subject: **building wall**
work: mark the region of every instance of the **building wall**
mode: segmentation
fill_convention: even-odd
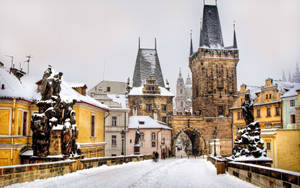
[[[291,123],[291,116],[293,113],[296,117],[296,107],[298,103],[297,96],[292,97],[284,98],[282,100],[282,116],[283,128],[286,129],[291,129],[296,128],[296,123]],[[290,106],[290,101],[293,100],[295,101],[295,106]]]
[[[281,94],[278,91],[277,85],[273,84],[273,79],[267,79],[264,86],[262,87],[260,92],[256,93],[256,97],[253,101],[254,105],[253,109],[254,121],[259,121],[260,125],[262,129],[271,128],[282,128],[282,103],[280,98]],[[237,130],[241,128],[245,128],[246,126],[244,119],[242,115],[242,111],[241,107],[242,103],[245,99],[245,94],[250,94],[250,90],[247,90],[245,85],[243,85],[233,105],[230,109],[233,117],[233,138],[237,137],[236,136]],[[270,110],[270,117],[267,113],[268,107]],[[280,109],[277,115],[276,113],[276,108]],[[258,114],[258,110],[260,110],[260,117]]]
[[[229,109],[232,105],[234,101],[234,97],[237,93],[237,86],[236,67],[239,60],[238,55],[239,55],[238,50],[224,50],[204,49],[200,48],[194,55],[190,57],[189,63],[192,74],[193,96],[193,113],[199,113],[206,117],[217,117],[221,114],[219,112],[223,111],[223,116],[230,117]]]
[[[31,137],[32,135],[30,126],[31,118],[32,114],[38,111],[38,108],[30,102],[22,100],[5,99],[0,99],[0,131],[1,129],[0,138],[0,166],[16,165],[21,163],[20,154],[21,150],[26,147],[31,147],[32,140]],[[104,111],[98,108],[85,104],[77,103],[74,107],[76,114],[76,119],[79,132],[77,143],[84,143],[81,148],[83,153],[86,157],[93,157],[95,153],[99,153],[95,156],[104,156]],[[96,137],[91,138],[91,126],[91,114],[96,114]],[[23,113],[24,111],[28,112],[27,115],[27,123],[26,136],[22,136],[22,125]]]
[[[106,144],[105,151],[105,155],[108,156],[116,155],[117,156],[121,155],[122,151],[122,139],[121,132],[124,128],[124,130],[127,135],[128,119],[128,111],[119,109],[120,110],[111,110],[109,114],[105,120],[105,138]],[[116,144],[114,147],[112,144],[112,135],[116,135]],[[117,117],[117,119],[116,126],[112,126],[112,117]],[[126,154],[126,141],[127,140],[124,140],[124,146],[123,145],[124,154]],[[126,134],[125,138],[123,139],[126,139]]]
[[[278,129],[280,130],[271,131],[267,134],[262,134],[262,139],[264,140],[265,146],[266,148],[268,143],[269,143],[271,147],[267,151],[268,157],[272,158],[273,162],[272,167],[277,168],[283,169],[287,170],[300,172],[300,129]]]
[[[76,114],[76,119],[77,127],[79,131],[78,138],[76,141],[80,145],[82,154],[86,157],[95,157],[104,156],[105,154],[105,149],[104,145],[105,139],[105,120],[104,122],[105,115],[105,111],[97,107],[93,107],[89,105],[81,103],[76,103],[78,104],[75,104],[73,109],[75,110]],[[91,134],[91,123],[92,115],[96,116],[95,117],[95,134],[93,137]]]
[[[125,82],[111,81],[101,81],[100,83],[90,90],[88,92],[89,95],[93,97],[93,95],[98,94],[125,94],[126,88],[127,86]],[[111,89],[109,90],[108,91],[108,86]]]
[[[137,96],[133,96],[129,95],[128,98],[128,103],[130,110],[130,116],[134,115],[141,116],[149,116],[155,119],[154,115],[154,111],[157,111],[157,120],[162,121],[163,121],[163,117],[166,117],[166,122],[170,127],[171,120],[171,116],[173,113],[173,109],[172,98],[174,97],[158,96],[154,96],[156,95],[151,96],[145,95]],[[151,104],[153,109],[149,112],[146,111],[146,104]],[[162,110],[162,104],[167,105],[167,109],[165,113]]]
[[[163,129],[139,129],[140,133],[144,133],[144,139],[141,138],[140,143],[141,147],[140,148],[140,154],[147,155],[152,155],[154,151],[155,152],[158,152],[160,157],[162,156],[162,152],[163,150],[168,154],[171,150],[171,130]],[[135,139],[136,129],[129,129],[128,131],[127,144],[126,142],[127,148],[127,154],[129,155],[134,154],[134,145]],[[152,133],[155,133],[156,137],[155,136],[155,140],[152,140]],[[155,147],[152,147],[152,142],[155,142]],[[162,143],[163,138],[165,139],[165,143]]]
[[[37,107],[30,104],[32,103],[22,100],[4,99],[0,99],[0,166],[20,164],[21,161],[19,156],[21,149],[31,144],[31,132],[30,125],[31,117],[32,113],[37,111]],[[23,112],[27,112],[26,135],[23,135],[22,124],[23,116]]]

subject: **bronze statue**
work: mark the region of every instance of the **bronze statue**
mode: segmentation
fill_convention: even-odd
[[[254,121],[253,110],[253,103],[250,98],[250,95],[248,94],[245,95],[245,100],[243,102],[241,106],[242,106],[242,112],[244,119],[246,123],[246,125],[247,125]]]

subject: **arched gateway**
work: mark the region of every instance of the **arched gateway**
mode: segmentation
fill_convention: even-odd
[[[174,148],[174,152],[178,150],[176,149],[185,150],[185,152],[193,155],[198,156],[205,154],[206,154],[207,149],[207,145],[205,139],[201,133],[197,128],[186,125],[188,126],[186,126],[182,128],[177,131],[173,138],[174,144],[175,142],[174,146],[178,148]],[[185,134],[188,138],[191,143],[191,150],[187,149],[189,144],[185,144],[189,142],[182,142],[182,140],[178,140],[178,139],[181,134]]]

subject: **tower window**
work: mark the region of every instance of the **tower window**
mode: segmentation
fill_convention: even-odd
[[[151,112],[151,104],[146,104],[146,112]]]

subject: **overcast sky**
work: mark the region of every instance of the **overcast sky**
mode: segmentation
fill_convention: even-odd
[[[189,32],[192,28],[193,34],[194,50],[198,49],[199,39],[200,20],[202,16],[203,6],[203,0],[25,0],[0,0],[0,58],[9,67],[9,58],[4,55],[14,55],[17,65],[24,61],[27,54],[33,56],[30,67],[30,74],[36,78],[41,78],[43,72],[49,64],[59,71],[63,72],[65,80],[73,82],[84,82],[91,88],[103,79],[107,80],[126,81],[128,77],[132,79],[138,47],[138,37],[141,36],[141,48],[154,48],[154,38],[157,37],[157,47],[164,79],[169,79],[173,92],[180,67],[185,78],[189,70],[188,61],[190,38]],[[245,83],[249,85],[262,85],[267,77],[278,79],[282,77],[282,70],[287,72],[295,70],[296,61],[300,63],[300,0],[218,0],[218,6],[225,46],[231,45],[233,36],[233,23],[235,19],[238,44],[240,52],[240,61],[237,67],[238,85]]]

